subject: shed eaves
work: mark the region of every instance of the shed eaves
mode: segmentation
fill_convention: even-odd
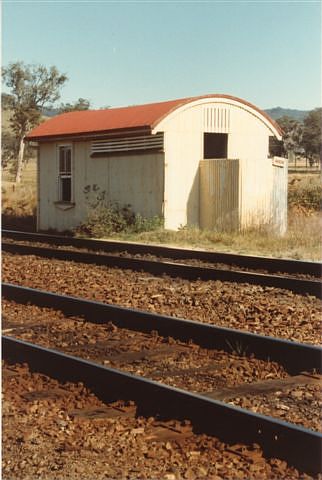
[[[222,94],[211,94],[202,96],[179,99],[163,102],[100,110],[93,110],[69,112],[54,117],[42,123],[31,131],[26,137],[26,140],[43,141],[53,139],[59,137],[82,136],[108,132],[117,132],[122,130],[151,129],[175,109],[190,102],[206,98],[221,98],[230,99],[251,107],[265,117],[277,131],[281,131],[279,127],[267,114],[248,102],[233,96]]]

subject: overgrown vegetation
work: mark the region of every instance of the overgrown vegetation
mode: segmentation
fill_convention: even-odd
[[[288,199],[289,207],[295,209],[293,208],[301,209],[308,214],[313,211],[321,211],[322,194],[321,175],[293,175],[289,177]]]
[[[101,190],[97,185],[87,185],[84,190],[88,213],[86,221],[84,222],[75,229],[75,233],[79,235],[98,237],[110,236],[117,234],[129,235],[130,234],[137,234],[142,232],[153,231],[159,229],[163,226],[163,222],[161,218],[156,216],[152,218],[145,218],[139,214],[135,214],[132,210],[130,205],[121,206],[117,203],[110,202],[106,200],[106,192]]]
[[[242,232],[233,233],[209,231],[186,226],[177,231],[171,231],[163,229],[161,218],[145,219],[138,215],[134,215],[129,206],[121,207],[116,204],[105,204],[105,192],[101,192],[96,186],[86,188],[89,210],[88,220],[75,231],[76,235],[83,235],[104,238],[111,238],[149,243],[169,244],[181,246],[247,254],[303,259],[320,260],[322,252],[321,247],[321,233],[322,219],[319,209],[322,193],[319,175],[292,175],[290,179],[289,213],[287,234],[282,237],[277,236],[268,228],[255,229]]]
[[[300,211],[290,211],[289,218],[287,235],[280,237],[273,234],[270,230],[266,229],[249,230],[244,232],[228,233],[203,230],[191,227],[182,229],[177,232],[162,230],[151,232],[147,232],[134,236],[117,235],[116,238],[149,243],[168,244],[183,246],[189,248],[196,248],[235,253],[240,254],[248,254],[287,258],[318,260],[322,259],[321,242],[321,235],[322,219],[319,213],[313,212],[309,215]]]
[[[27,184],[21,183],[16,185],[12,182],[3,182],[2,187],[2,226],[5,228],[11,228],[19,230],[32,230],[36,228],[36,204],[37,200],[36,193],[36,189],[34,184]]]

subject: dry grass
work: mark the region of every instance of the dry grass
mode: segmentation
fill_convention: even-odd
[[[11,228],[21,230],[32,230],[36,228],[36,213],[37,197],[35,184],[30,185],[26,184],[15,185],[13,182],[3,181],[2,184],[2,224],[4,228]]]
[[[20,184],[14,184],[14,175],[9,167],[2,171],[2,213],[5,215],[10,215],[18,217],[23,217],[36,215],[37,200],[36,183],[36,158],[29,159],[23,171],[22,180]]]
[[[255,230],[242,233],[223,233],[211,231],[201,231],[196,228],[184,228],[177,232],[167,231],[161,228],[153,231],[134,234],[124,233],[114,234],[113,238],[117,239],[149,243],[153,243],[229,252],[287,258],[314,260],[321,260],[322,256],[321,234],[322,220],[322,213],[316,209],[321,197],[320,175],[313,174],[300,175],[290,175],[289,188],[292,192],[290,196],[289,220],[287,234],[283,237],[278,237],[268,230]],[[35,228],[36,196],[35,176],[32,172],[33,168],[30,164],[29,171],[25,171],[25,177],[21,185],[14,186],[13,182],[3,181],[2,188],[2,201],[3,225],[8,228],[27,229]]]
[[[306,214],[301,211],[291,211],[289,217],[289,227],[286,235],[282,237],[278,237],[268,230],[264,229],[260,230],[254,230],[241,233],[221,233],[210,231],[201,231],[196,228],[185,228],[177,232],[163,230],[159,230],[154,232],[146,232],[136,235],[118,235],[113,238],[148,243],[152,242],[159,244],[176,245],[191,248],[195,248],[234,253],[240,254],[259,255],[271,257],[282,258],[304,259],[317,261],[322,259],[321,229],[322,223],[322,214],[315,212]]]
[[[22,216],[35,215],[36,211],[36,205],[37,199],[35,186],[22,184],[20,185],[16,185],[12,182],[3,182],[2,191],[2,212],[5,214],[13,214],[17,216]]]

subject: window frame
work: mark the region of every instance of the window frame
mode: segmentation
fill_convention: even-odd
[[[73,204],[74,200],[74,181],[73,176],[74,178],[74,173],[73,164],[74,166],[73,157],[73,145],[69,143],[62,144],[58,144],[57,147],[57,199],[58,199],[57,203],[64,204]],[[63,179],[70,179],[70,197],[67,201],[63,199]],[[65,149],[70,151],[70,168],[68,169],[67,161],[65,157],[64,159],[65,165],[61,168],[61,149]]]

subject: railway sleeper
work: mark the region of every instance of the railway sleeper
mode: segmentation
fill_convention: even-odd
[[[264,381],[255,382],[251,384],[244,384],[219,390],[217,389],[211,392],[202,393],[207,397],[219,400],[228,400],[237,396],[265,394],[280,391],[284,391],[300,385],[317,384],[321,384],[322,376],[320,375],[314,375],[303,373],[302,374],[281,379],[275,379],[273,380],[269,379]]]

